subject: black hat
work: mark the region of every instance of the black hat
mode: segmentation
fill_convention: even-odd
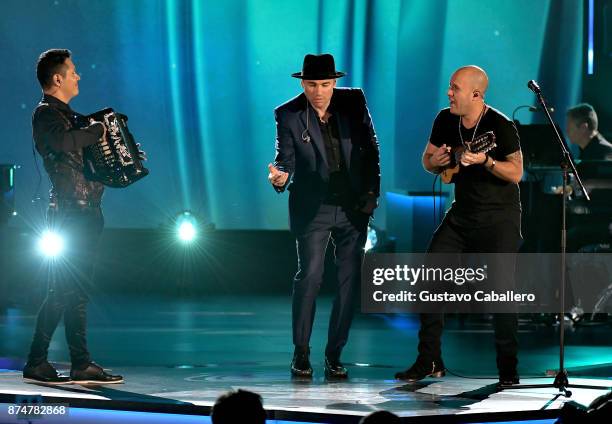
[[[315,55],[309,54],[304,57],[302,72],[293,73],[291,76],[295,78],[310,80],[315,80],[336,79],[344,76],[345,72],[337,72],[335,68],[335,64],[333,56],[330,54]]]

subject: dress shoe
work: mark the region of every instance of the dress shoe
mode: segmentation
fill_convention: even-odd
[[[296,377],[312,377],[313,371],[309,359],[310,348],[300,348],[296,347],[294,353],[293,359],[291,365],[291,374]]]
[[[417,360],[411,367],[404,371],[399,372],[395,374],[395,378],[401,380],[411,383],[421,380],[427,377],[440,378],[445,376],[445,368],[441,360],[425,361]]]
[[[94,362],[90,362],[84,366],[86,367],[80,369],[76,368],[71,369],[70,376],[72,380],[75,384],[110,384],[123,383],[125,379],[120,375],[112,375],[105,372],[104,369]]]
[[[344,379],[348,378],[348,372],[339,359],[335,358],[326,357],[324,366],[325,376],[327,378],[340,379]]]
[[[503,386],[505,387],[514,385],[518,385],[520,382],[519,376],[517,372],[513,372],[515,373],[506,373],[500,374],[499,379],[498,386]]]
[[[59,374],[53,366],[47,361],[45,361],[37,365],[33,365],[29,363],[26,364],[23,370],[23,375],[24,381],[42,383],[54,385],[71,384],[71,381],[69,377]]]

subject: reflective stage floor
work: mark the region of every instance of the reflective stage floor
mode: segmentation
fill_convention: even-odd
[[[50,387],[23,383],[20,372],[28,347],[35,314],[31,311],[12,308],[0,315],[0,339],[2,344],[0,368],[0,403],[11,404],[23,396],[41,395],[48,402],[67,404],[73,407],[207,415],[216,398],[231,388],[244,388],[261,394],[270,419],[305,422],[356,423],[363,416],[378,409],[390,410],[412,422],[416,418],[430,422],[479,422],[554,418],[565,400],[554,388],[497,390],[492,328],[487,320],[480,317],[449,317],[443,340],[444,361],[452,373],[441,379],[428,379],[411,386],[392,379],[394,373],[408,366],[415,359],[418,322],[415,316],[357,315],[343,357],[351,378],[340,383],[323,379],[323,352],[331,299],[321,297],[311,345],[315,377],[311,382],[291,380],[288,369],[292,351],[290,328],[290,299],[286,297],[214,297],[190,300],[117,298],[98,296],[91,305],[89,340],[94,360],[126,378],[126,384],[88,387],[73,385]],[[567,329],[566,365],[570,371],[570,384],[586,384],[594,388],[574,388],[570,400],[586,405],[612,389],[612,328],[602,324]],[[520,328],[520,370],[522,383],[546,383],[545,371],[558,366],[558,327],[541,324],[530,317],[522,317]],[[62,329],[58,329],[51,346],[49,358],[60,369],[69,370],[68,357]],[[0,412],[0,422],[24,422],[8,416],[4,406]],[[75,422],[56,419],[48,418],[45,422]]]

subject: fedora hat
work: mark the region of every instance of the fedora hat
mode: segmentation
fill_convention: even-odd
[[[312,80],[319,80],[334,79],[342,77],[346,74],[345,73],[336,71],[334,57],[330,54],[325,54],[317,55],[307,54],[304,58],[302,71],[291,74],[292,77],[301,79]]]

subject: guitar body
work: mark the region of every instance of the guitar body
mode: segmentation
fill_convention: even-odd
[[[449,165],[445,166],[442,171],[440,175],[443,183],[448,184],[453,183],[455,176],[459,173],[461,168],[460,159],[461,155],[465,149],[463,146],[455,148],[451,148],[450,154],[451,158]]]
[[[495,134],[491,130],[474,139],[473,141],[467,142],[465,147],[463,146],[452,148],[450,152],[451,160],[449,164],[443,168],[440,174],[442,181],[446,184],[453,183],[456,175],[458,175],[463,167],[460,162],[461,155],[466,149],[473,153],[486,153],[497,147]]]

